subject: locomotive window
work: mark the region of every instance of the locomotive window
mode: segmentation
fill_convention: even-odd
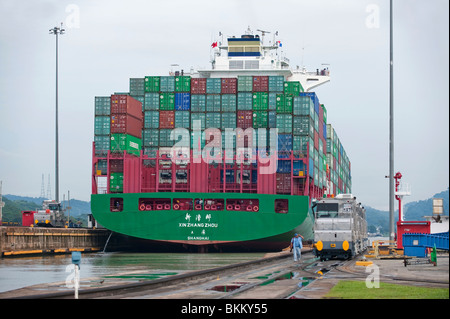
[[[275,212],[278,213],[287,214],[288,212],[288,199],[276,199],[275,202]]]
[[[111,198],[110,201],[110,211],[113,212],[119,212],[123,211],[123,198]]]
[[[339,208],[339,204],[337,203],[318,203],[317,205],[316,212],[317,210],[316,216],[319,218],[332,218],[337,217],[337,215]]]

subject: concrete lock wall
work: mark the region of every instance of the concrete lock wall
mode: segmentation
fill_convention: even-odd
[[[95,251],[103,249],[110,232],[105,229],[77,229],[55,228],[29,227],[0,227],[0,250],[1,256],[15,255],[19,254],[52,253],[63,253],[77,250],[82,251]]]

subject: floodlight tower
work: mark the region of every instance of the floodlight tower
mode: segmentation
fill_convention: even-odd
[[[64,28],[63,30],[63,23],[61,23],[61,27],[55,27],[49,30],[49,34],[52,34],[56,35],[56,101],[55,132],[55,159],[55,198],[56,202],[59,202],[59,157],[58,152],[59,154],[58,145],[58,35],[66,33]]]

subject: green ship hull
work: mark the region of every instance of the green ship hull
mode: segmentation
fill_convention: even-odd
[[[91,208],[94,218],[103,226],[117,233],[148,241],[149,245],[181,245],[186,248],[194,246],[203,247],[212,246],[216,249],[227,248],[236,248],[245,250],[272,251],[281,250],[289,246],[290,240],[295,233],[299,233],[307,240],[313,240],[313,216],[309,207],[309,196],[303,196],[230,193],[204,193],[165,192],[161,193],[95,194],[91,195]],[[284,205],[280,211],[280,202]],[[187,202],[193,203],[188,208]]]

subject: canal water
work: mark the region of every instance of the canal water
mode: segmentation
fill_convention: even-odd
[[[103,253],[92,253],[82,254],[82,260],[80,268],[80,278],[99,277],[124,272],[152,270],[198,270],[224,266],[230,264],[245,262],[263,257],[265,253],[234,253],[200,254],[178,253],[138,253],[107,252]],[[48,256],[11,258],[0,258],[0,292],[12,290],[38,284],[65,281],[72,271],[66,271],[67,266],[71,265],[71,255],[54,255]]]

